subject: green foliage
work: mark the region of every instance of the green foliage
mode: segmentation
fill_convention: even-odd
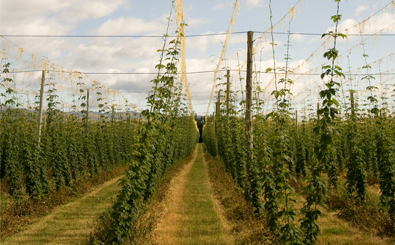
[[[347,184],[347,188],[348,192],[352,195],[356,192],[358,198],[362,201],[365,199],[367,183],[366,178],[366,170],[364,159],[364,155],[361,136],[360,131],[358,124],[354,115],[352,115],[348,127],[349,127],[347,136],[349,157],[348,161]]]
[[[341,83],[335,81],[335,76],[341,78],[345,78],[341,68],[334,64],[339,52],[336,48],[336,39],[339,37],[345,38],[345,35],[339,35],[338,31],[338,24],[341,19],[339,12],[340,0],[335,0],[337,3],[337,14],[331,17],[336,26],[334,32],[329,32],[322,35],[323,38],[327,35],[332,35],[334,39],[334,46],[322,55],[330,61],[332,65],[322,66],[323,72],[321,75],[321,79],[329,78],[325,85],[325,89],[320,91],[320,96],[322,100],[322,106],[318,111],[319,119],[314,130],[319,139],[319,143],[315,148],[316,161],[310,167],[311,176],[308,183],[307,191],[308,195],[307,200],[302,210],[303,216],[301,226],[304,233],[304,244],[316,244],[318,233],[320,229],[316,222],[321,214],[321,212],[316,205],[324,205],[326,190],[326,184],[321,178],[321,173],[324,168],[329,169],[332,186],[336,186],[337,174],[336,150],[335,143],[337,132],[335,125],[335,120],[338,113],[339,102],[336,99],[336,93]]]
[[[93,122],[89,121],[86,116],[80,117],[62,112],[58,109],[59,103],[54,83],[47,82],[47,109],[44,114],[44,123],[40,138],[37,133],[37,121],[38,113],[24,109],[18,109],[18,105],[14,100],[14,94],[10,90],[2,96],[6,98],[0,114],[0,130],[1,180],[11,187],[7,191],[18,203],[23,201],[23,197],[27,196],[33,199],[40,199],[49,193],[72,185],[78,181],[92,177],[99,172],[131,160],[131,152],[133,143],[134,131],[138,129],[137,122],[130,119],[126,120],[114,120],[110,122],[105,120]],[[8,78],[1,83],[5,87],[10,86],[14,81]],[[80,95],[81,105],[86,106],[86,96]],[[6,63],[3,68],[3,73],[7,74],[10,63]],[[112,146],[111,151],[107,151],[106,143]],[[83,108],[83,113],[87,116],[87,110]],[[100,165],[98,165],[98,156],[100,156]],[[110,162],[110,157],[115,160]]]
[[[130,163],[130,168],[125,175],[121,182],[122,188],[116,202],[110,211],[102,217],[107,225],[103,235],[105,244],[122,244],[131,240],[135,227],[138,218],[143,204],[150,199],[157,190],[160,181],[167,168],[171,166],[176,159],[187,157],[192,151],[198,140],[197,128],[193,116],[183,101],[182,86],[180,81],[177,81],[177,64],[179,59],[180,35],[177,38],[169,42],[170,47],[158,51],[162,53],[160,63],[156,66],[158,70],[158,75],[151,81],[153,84],[152,90],[146,101],[151,109],[143,111],[142,115],[147,121],[141,125],[140,133],[134,135],[133,159]],[[118,150],[115,144],[111,149]],[[162,57],[166,57],[164,62]]]
[[[377,150],[377,161],[380,174],[381,203],[387,208],[390,215],[392,221],[395,222],[395,153],[394,155],[395,145],[393,139],[394,135],[391,129],[385,125],[382,119],[379,119],[376,123],[379,129],[376,134]]]
[[[102,122],[88,122],[92,135],[97,136],[86,141],[84,123],[79,117],[58,112],[47,119],[46,127],[42,129],[41,144],[38,140],[37,129],[37,113],[16,109],[8,109],[0,114],[2,128],[0,133],[1,157],[1,178],[10,184],[11,188],[9,191],[10,195],[17,199],[21,199],[24,195],[28,195],[32,198],[40,198],[50,191],[71,185],[76,181],[89,177],[93,177],[96,173],[107,170],[113,166],[123,164],[131,159],[131,145],[126,145],[120,139],[122,135],[128,143],[133,145],[135,130],[137,130],[137,122],[131,121],[127,122],[123,121],[114,122],[115,126],[105,131],[97,128],[97,123],[106,124]],[[88,147],[91,156],[101,156],[101,164],[95,166],[95,172],[91,171],[92,167],[88,162],[89,158],[85,158],[85,151]],[[109,152],[105,150],[104,140],[100,141],[97,139],[104,139],[117,147],[115,151]],[[110,155],[119,159],[115,162],[108,162]],[[102,148],[92,147],[97,144]],[[117,135],[111,137],[112,133]]]

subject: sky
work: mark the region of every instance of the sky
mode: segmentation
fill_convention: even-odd
[[[165,32],[171,6],[171,0],[114,0],[110,1],[100,0],[0,0],[0,35],[121,35],[162,36]],[[149,73],[154,72],[159,58],[157,51],[163,44],[162,39],[153,37],[125,38],[104,38],[92,37],[88,38],[38,37],[4,37],[37,57],[45,57],[61,66],[86,73],[103,72],[136,72]],[[270,44],[270,33],[263,35],[270,27],[270,17],[269,0],[241,0],[240,11],[236,18],[234,29],[235,34],[231,37],[223,65],[233,70],[246,61],[247,31],[254,31],[255,44],[258,44],[255,59],[256,69],[262,71],[273,66],[272,48]],[[186,35],[227,33],[235,1],[223,0],[185,0]],[[351,36],[346,40],[339,40],[338,47],[340,54],[346,53],[339,61],[340,66],[355,73],[363,73],[363,70],[354,70],[365,65],[363,48],[368,55],[366,63],[370,63],[388,56],[394,52],[394,36],[363,37],[365,45],[361,47],[361,36]],[[332,0],[306,0],[298,2],[290,28],[292,33],[321,34],[335,28],[330,18],[336,13],[336,3]],[[213,71],[217,65],[226,35],[186,37],[186,62],[187,72]],[[325,46],[321,46],[324,40],[318,35],[290,35],[290,68],[298,68],[297,72],[304,73],[321,67],[326,61],[322,56],[326,49],[334,45],[332,41]],[[121,93],[140,108],[144,110],[153,75],[88,75],[93,79]],[[392,1],[386,0],[343,0],[340,5],[341,22],[338,30],[343,31],[369,18]],[[285,66],[284,56],[286,52],[287,32],[291,18],[288,12],[299,0],[275,0],[272,5],[273,24],[285,17],[283,24],[278,24],[274,30],[281,34],[275,34],[275,57],[278,67]],[[213,72],[198,74],[189,74],[188,79],[195,113],[202,115],[206,112],[214,79]],[[394,33],[395,17],[391,5],[370,20],[364,27],[364,34],[373,34],[384,29],[383,33]],[[292,89],[299,102],[321,83],[319,75],[314,76],[308,75],[299,78],[295,75],[295,84]],[[272,74],[264,74],[256,79],[262,88],[267,88],[266,100],[270,100]],[[389,71],[395,68],[393,59],[383,59],[379,67],[373,66],[370,72]],[[235,78],[233,87],[240,90],[243,85]],[[174,33],[177,24],[172,20],[170,34]],[[359,34],[358,28],[351,28],[349,34]],[[349,54],[350,59],[347,59],[347,51],[356,45]],[[214,111],[211,104],[210,112]],[[354,86],[360,86],[355,81]],[[390,80],[387,84],[394,84]],[[362,85],[357,89],[364,89]]]

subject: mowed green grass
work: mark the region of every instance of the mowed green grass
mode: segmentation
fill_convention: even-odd
[[[182,237],[182,244],[225,244],[220,220],[215,209],[212,198],[212,192],[209,185],[206,167],[203,160],[202,147],[200,143],[196,159],[189,173],[188,174],[182,201],[183,213],[184,217],[179,227],[179,236]]]
[[[1,242],[1,244],[33,244],[82,244],[87,241],[92,230],[94,221],[98,218],[100,214],[110,207],[115,200],[116,196],[120,189],[118,183],[119,177],[98,186],[91,192],[65,205],[57,207],[51,214],[40,219],[36,222],[28,226],[21,231]]]

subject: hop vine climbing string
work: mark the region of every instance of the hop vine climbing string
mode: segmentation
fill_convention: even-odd
[[[214,74],[213,87],[212,85],[211,93],[210,97],[206,114],[206,120],[209,113],[210,106],[213,98],[217,80],[218,74],[219,69],[220,71],[221,65],[225,57],[229,41],[233,30],[237,15],[239,11],[240,5],[240,1],[236,0],[234,7],[232,16],[230,20],[229,28],[227,32],[226,36],[221,53]]]

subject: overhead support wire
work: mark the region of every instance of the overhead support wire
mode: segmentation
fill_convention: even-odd
[[[163,36],[155,35],[29,35],[17,34],[13,35],[13,34],[7,35],[9,34],[0,35],[0,36],[10,38],[14,37],[21,38],[163,38]],[[223,36],[228,34],[226,33],[208,33],[206,34],[199,34],[185,35],[186,38],[200,37],[209,36]],[[321,36],[323,33],[318,33],[296,32],[291,32],[290,35],[316,36]],[[247,33],[247,31],[241,31],[237,32],[233,32],[229,35],[238,35]],[[273,32],[273,34],[278,35],[288,35],[288,33],[280,32]],[[395,34],[389,33],[384,33],[379,36],[395,36]],[[254,31],[254,33],[264,34],[268,31]],[[376,36],[376,33],[371,33],[369,34],[364,34],[364,36]],[[346,34],[349,36],[360,36],[360,34]],[[176,38],[178,36],[167,36],[172,38]]]
[[[377,17],[380,13],[382,16],[385,12],[384,11],[387,7],[391,6],[395,7],[395,1],[392,1],[386,5],[378,11],[372,15],[357,24],[354,25],[348,28],[346,28],[344,32],[347,33],[347,36],[356,36],[360,37],[360,33],[359,33],[352,34],[348,32],[354,28],[358,27],[360,27],[360,24],[364,24],[368,23],[369,20],[377,18]],[[328,41],[330,40],[331,36],[328,36],[313,53],[308,56],[303,62],[292,70],[296,71],[300,69],[306,65],[309,60],[313,59],[320,49],[325,47]],[[366,40],[372,37],[383,36],[394,36],[395,34],[388,34],[382,33],[390,26],[386,26],[388,27],[384,28],[379,31],[372,34],[365,34],[363,35],[368,36],[365,40]],[[274,76],[264,89],[265,92],[274,82]],[[358,44],[351,48],[352,49],[359,46],[361,44]],[[309,72],[310,72],[317,69],[317,68],[313,69],[310,69]],[[301,77],[299,77],[294,80],[294,82],[300,78]],[[306,73],[300,75],[302,75],[303,76],[307,74]],[[338,55],[341,56],[345,53]],[[299,0],[298,2],[295,6],[300,2]],[[279,21],[276,25],[280,22],[282,21]],[[345,52],[346,54],[349,50]],[[299,73],[295,73],[293,74],[297,74]],[[291,13],[292,11],[288,12]],[[389,25],[392,26],[393,24]]]
[[[79,72],[79,73],[87,75],[157,75],[157,73],[153,72],[143,73],[145,72]],[[224,72],[228,70],[236,72],[246,72],[246,70],[233,69],[222,69],[220,70],[199,71],[191,72],[186,72],[185,74],[202,74],[207,73]],[[27,70],[25,71],[9,71],[8,73],[12,74],[23,73],[42,72],[42,70]],[[320,73],[292,73],[292,75],[317,76],[322,74]],[[395,73],[368,73],[371,75],[395,75]],[[269,74],[274,74],[274,72],[256,71],[252,72],[254,73]],[[359,75],[364,76],[369,74],[359,73],[353,73],[347,75]],[[51,72],[64,73],[71,73],[68,71],[55,71],[51,70]],[[284,75],[286,73],[277,72],[276,73],[280,75]],[[176,74],[181,75],[184,73],[181,72]]]

